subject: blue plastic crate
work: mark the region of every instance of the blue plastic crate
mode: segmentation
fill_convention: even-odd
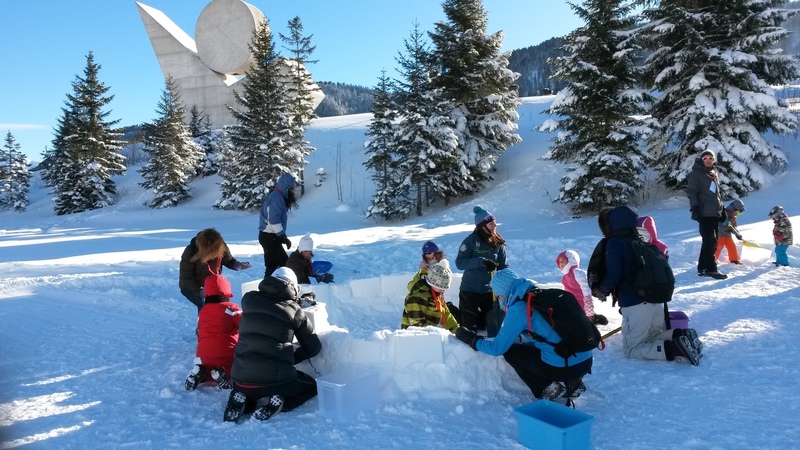
[[[586,449],[590,448],[590,429],[594,417],[572,408],[547,400],[539,400],[513,409],[517,416],[519,429],[519,442],[531,449],[560,449],[567,450]]]

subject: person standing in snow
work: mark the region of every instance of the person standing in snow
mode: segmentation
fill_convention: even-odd
[[[573,250],[566,250],[560,253],[556,259],[556,263],[563,275],[561,282],[564,289],[575,297],[587,316],[594,324],[607,325],[608,321],[606,317],[595,313],[591,291],[587,281],[587,276],[585,271],[579,268],[580,262],[580,256]]]
[[[234,350],[238,341],[239,333],[239,322],[241,318],[241,310],[237,304],[229,301],[233,296],[230,282],[219,273],[220,266],[205,279],[204,285],[205,305],[200,312],[198,320],[198,343],[193,367],[185,382],[185,388],[189,391],[195,390],[200,383],[213,380],[222,389],[230,389],[229,376],[234,359]]]
[[[313,239],[307,234],[300,239],[297,249],[289,256],[286,266],[293,270],[297,278],[299,284],[310,284],[310,279],[313,278],[319,283],[330,283],[334,282],[334,278],[333,274],[327,273],[317,275],[313,273],[313,266],[312,262],[313,254]]]
[[[525,299],[528,291],[536,288],[535,281],[519,277],[513,270],[506,268],[495,273],[491,281],[493,291],[506,310],[506,316],[496,337],[492,339],[484,339],[471,330],[463,326],[456,329],[456,337],[477,351],[494,356],[503,356],[530,389],[535,398],[542,399],[555,400],[563,396],[568,399],[577,397],[586,390],[582,377],[591,372],[593,361],[592,351],[577,352],[566,359],[557,353],[553,344],[557,344],[563,340],[545,318],[536,310],[528,311],[528,305]],[[529,332],[541,336],[547,343],[531,338]]]
[[[701,248],[697,267],[698,275],[711,277],[717,279],[726,279],[727,275],[723,274],[718,271],[715,253],[717,247],[718,229],[719,222],[723,220],[723,205],[717,171],[715,169],[715,153],[710,150],[704,150],[700,157],[696,159],[692,170],[687,177],[686,191],[690,204],[691,218],[699,223],[699,230],[702,240]]]
[[[199,314],[204,304],[203,284],[206,278],[210,273],[209,266],[217,267],[221,265],[237,271],[247,269],[253,266],[249,262],[236,260],[231,254],[227,245],[218,231],[213,228],[207,228],[198,233],[185,248],[180,260],[179,283],[181,294],[196,306]]]
[[[600,261],[590,261],[588,279],[598,281],[592,286],[594,296],[604,300],[610,293],[621,308],[623,345],[625,356],[629,358],[652,360],[673,361],[680,357],[687,359],[692,365],[698,365],[702,356],[702,345],[694,329],[676,329],[664,330],[664,305],[660,303],[651,303],[637,294],[632,284],[635,277],[635,268],[631,241],[639,238],[636,212],[628,206],[619,206],[612,209],[604,209],[600,214],[599,225],[604,234],[603,242],[604,256]]]
[[[480,206],[475,206],[473,210],[474,214],[475,229],[462,243],[456,258],[456,268],[464,271],[459,292],[459,307],[461,324],[474,331],[486,329],[486,315],[493,307],[493,295],[490,283],[492,275],[495,271],[504,269],[508,266],[504,240],[496,229],[497,225],[495,217]]]
[[[718,235],[718,241],[715,255],[715,259],[719,260],[722,250],[727,249],[728,258],[731,263],[736,264],[741,264],[737,247],[731,236],[735,235],[739,241],[743,239],[737,228],[737,217],[746,210],[742,200],[736,199],[723,209],[726,217],[724,221],[719,224]]]
[[[459,324],[450,311],[444,299],[444,293],[450,286],[452,279],[452,275],[448,260],[444,259],[438,262],[431,263],[426,270],[420,270],[415,278],[416,282],[409,283],[409,292],[406,297],[401,322],[401,328],[405,329],[411,326],[423,327],[440,325],[453,333]]]
[[[774,225],[773,230],[773,234],[775,246],[776,261],[773,263],[777,266],[789,266],[789,261],[787,251],[789,246],[793,245],[793,236],[791,223],[782,206],[775,206],[769,211],[769,216],[773,221]]]
[[[280,267],[260,283],[257,291],[250,291],[243,296],[239,339],[235,352],[231,375],[232,389],[223,417],[224,421],[236,422],[244,412],[253,411],[252,417],[258,420],[265,420],[282,411],[291,411],[317,395],[316,381],[310,376],[295,369],[295,365],[319,354],[322,346],[310,320],[305,315],[298,300],[299,290],[294,272],[287,267]],[[293,347],[295,337],[300,347]]]
[[[286,234],[289,209],[298,207],[295,194],[296,179],[292,174],[286,173],[279,177],[274,187],[267,196],[261,207],[259,219],[259,234],[258,239],[264,253],[265,271],[265,278],[272,274],[275,269],[285,265],[288,259],[287,251],[282,248],[291,249],[291,242]]]

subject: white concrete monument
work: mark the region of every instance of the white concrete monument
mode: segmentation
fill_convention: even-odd
[[[213,0],[203,9],[196,23],[194,40],[189,36],[161,11],[136,1],[139,12],[165,78],[171,75],[180,93],[183,102],[189,110],[194,105],[208,116],[214,129],[237,123],[226,106],[239,107],[234,98],[233,89],[249,68],[252,58],[249,47],[255,30],[266,21],[265,16],[254,6],[239,0]],[[314,82],[310,87],[314,92],[313,108],[317,107],[325,96]],[[290,61],[285,61],[285,74],[289,73]],[[187,124],[191,117],[185,117]]]

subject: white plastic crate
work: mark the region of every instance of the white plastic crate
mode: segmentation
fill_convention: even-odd
[[[354,366],[351,366],[318,378],[317,383],[319,402],[319,410],[321,415],[336,420],[351,420],[355,418],[361,413],[374,411],[378,404],[379,392],[379,373]]]

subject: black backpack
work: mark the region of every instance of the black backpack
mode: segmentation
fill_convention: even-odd
[[[630,239],[635,270],[635,277],[631,285],[637,295],[649,303],[665,303],[671,301],[675,286],[675,279],[667,257],[655,245],[647,243],[634,237]]]
[[[561,289],[540,289],[535,287],[526,292],[528,321],[528,334],[537,341],[547,343],[553,346],[557,354],[565,359],[565,368],[567,364],[567,358],[579,352],[588,351],[597,348],[601,341],[601,334],[595,325],[585,314],[579,303],[571,293]],[[533,333],[531,325],[531,314],[535,309],[550,325],[563,340],[557,344],[549,342],[543,337]]]

